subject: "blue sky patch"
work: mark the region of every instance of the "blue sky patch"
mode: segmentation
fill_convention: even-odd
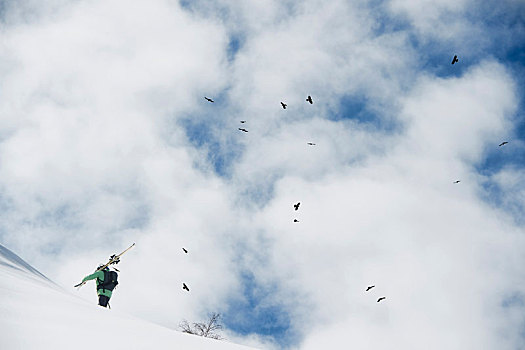
[[[6,9],[6,5],[4,0],[0,0],[0,19],[2,19],[3,20],[5,15]]]
[[[226,327],[235,332],[242,335],[256,334],[273,337],[278,344],[283,348],[288,347],[298,340],[291,330],[291,321],[283,305],[276,304],[271,302],[271,295],[276,286],[272,285],[261,285],[251,272],[244,271],[241,276],[243,291],[243,299],[230,302],[228,311],[224,315],[223,319]]]
[[[518,147],[513,147],[517,144],[511,138],[500,141],[508,141],[509,143],[499,147],[498,144],[494,144],[492,148],[487,152],[483,160],[475,167],[478,172],[484,175],[491,175],[496,173],[506,167],[513,167],[520,168],[525,166],[525,149]],[[523,129],[525,126],[522,126]]]
[[[520,293],[516,292],[508,297],[504,298],[501,305],[504,308],[518,307],[523,308],[525,307],[525,300],[524,296]]]
[[[333,120],[331,121],[351,120],[355,121],[363,126],[371,128],[371,129],[389,132],[395,132],[401,125],[392,118],[391,118],[371,109],[368,105],[366,97],[352,96],[347,95],[341,98],[338,105],[335,110],[330,112],[328,119]]]
[[[386,1],[382,0],[372,0],[368,3],[369,9],[369,13],[373,17],[375,21],[372,29],[375,36],[380,36],[386,34],[402,31],[408,31],[411,27],[409,22],[391,14],[387,9],[389,5]]]
[[[237,53],[241,48],[242,47],[243,39],[240,37],[234,35],[230,37],[227,49],[227,57],[229,62],[230,62],[234,61]]]
[[[515,292],[502,300],[501,305],[503,309],[511,310],[512,309],[518,309],[522,314],[525,307],[525,299],[523,294],[519,292]],[[525,317],[522,317],[520,324],[516,325],[517,331],[522,339],[525,340]]]
[[[191,4],[191,1],[189,0],[179,0],[179,3],[181,7],[186,8],[190,8]]]
[[[234,161],[239,157],[242,152],[243,146],[235,140],[235,136],[239,126],[235,125],[228,125],[224,122],[211,120],[204,122],[205,118],[186,118],[179,123],[184,129],[189,141],[193,146],[206,154],[207,161],[212,167],[216,174],[223,177],[229,177],[231,174],[231,167]],[[222,141],[216,134],[214,128],[231,129],[231,137],[226,136]]]
[[[477,171],[486,176],[484,181],[481,184],[482,190],[479,194],[480,198],[489,204],[502,209],[512,216],[517,225],[521,225],[525,224],[525,219],[522,214],[525,209],[520,201],[515,199],[509,191],[514,191],[518,189],[514,188],[502,188],[498,182],[493,180],[492,176],[496,174],[503,166],[504,160],[502,161],[498,160],[489,165],[485,164],[481,165],[485,168],[478,168]],[[523,165],[519,168],[512,166],[514,170],[524,169]]]

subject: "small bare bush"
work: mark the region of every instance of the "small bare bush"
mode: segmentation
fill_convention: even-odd
[[[196,335],[219,340],[225,339],[223,337],[216,333],[216,331],[220,330],[224,327],[219,323],[221,317],[219,313],[213,313],[209,315],[207,322],[199,323],[193,323],[191,327],[188,321],[184,320],[179,324],[179,328],[183,331],[182,332]]]

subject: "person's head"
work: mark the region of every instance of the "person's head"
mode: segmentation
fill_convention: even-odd
[[[104,267],[104,265],[106,264],[99,264],[99,265],[96,270],[96,271],[103,270],[109,270],[109,267],[107,266]],[[104,268],[102,269],[103,266]]]

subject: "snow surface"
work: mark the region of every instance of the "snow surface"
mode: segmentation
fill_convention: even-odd
[[[73,294],[74,289],[70,292],[54,283],[5,247],[0,244],[0,350],[21,349],[92,349],[99,346],[110,349],[202,349],[220,350],[253,349],[248,347],[187,334],[144,321],[114,309],[105,309],[97,305],[95,300],[89,302]]]

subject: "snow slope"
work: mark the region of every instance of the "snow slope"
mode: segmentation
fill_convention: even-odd
[[[21,349],[92,349],[99,346],[110,349],[183,349],[238,350],[251,348],[230,343],[187,334],[141,320],[115,310],[104,309],[68,292],[51,281],[11,251],[0,245],[0,350]]]

